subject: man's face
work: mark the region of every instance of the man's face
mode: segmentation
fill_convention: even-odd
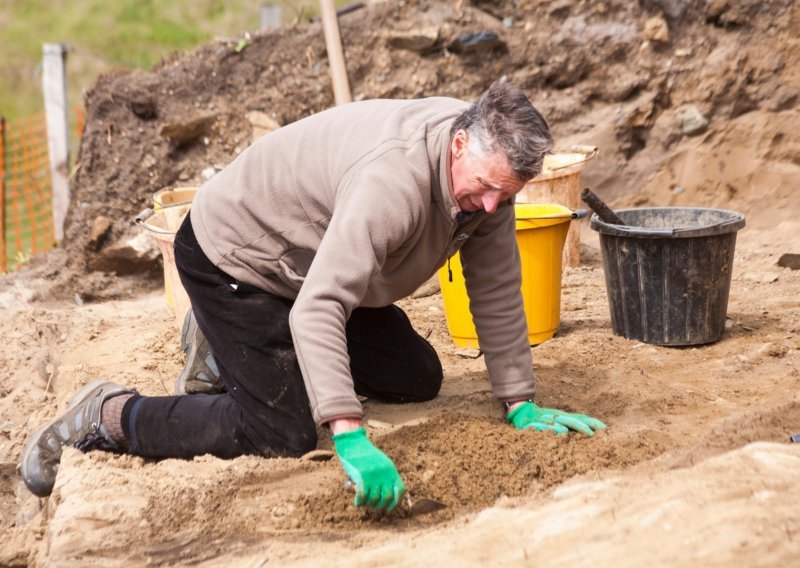
[[[525,182],[519,180],[510,168],[507,158],[498,151],[483,158],[468,149],[468,134],[462,130],[456,133],[451,143],[451,175],[455,199],[462,211],[471,212],[483,210],[490,214],[495,212],[499,203],[509,199],[524,187]]]

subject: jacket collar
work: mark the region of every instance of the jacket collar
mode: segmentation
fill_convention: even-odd
[[[429,141],[429,151],[432,164],[436,166],[432,170],[434,185],[432,198],[446,216],[453,221],[460,210],[454,196],[451,173],[450,132],[452,121],[448,121],[439,126],[438,132],[433,133]]]

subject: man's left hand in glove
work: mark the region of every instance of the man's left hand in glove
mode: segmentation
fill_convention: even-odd
[[[551,430],[558,434],[565,434],[570,430],[578,431],[588,436],[593,436],[596,430],[606,430],[606,425],[601,421],[586,415],[565,412],[555,409],[541,408],[531,401],[525,401],[514,407],[508,412],[506,419],[518,429],[527,429],[531,428],[540,431]]]

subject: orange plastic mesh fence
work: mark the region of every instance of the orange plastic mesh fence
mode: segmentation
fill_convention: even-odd
[[[0,225],[0,268],[4,273],[27,261],[34,254],[51,249],[55,245],[52,203],[52,194],[45,115],[42,113],[24,118],[4,121],[0,134],[0,203],[3,208]],[[77,141],[82,133],[84,120],[82,109],[77,109],[70,118],[70,136]]]

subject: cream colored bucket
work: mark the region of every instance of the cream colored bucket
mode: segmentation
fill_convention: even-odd
[[[182,328],[184,318],[191,305],[190,301],[180,280],[174,256],[174,242],[175,236],[185,217],[190,211],[191,203],[182,203],[175,205],[171,205],[161,208],[157,213],[148,208],[135,218],[155,241],[162,255],[164,268],[165,298],[168,306],[175,316],[175,322],[179,332]]]
[[[516,197],[516,203],[559,204],[573,210],[580,208],[581,174],[588,162],[597,155],[598,149],[593,146],[574,146],[570,152],[561,152],[545,155],[542,173],[526,184]],[[578,222],[570,225],[563,254],[563,266],[574,267],[579,265],[580,237],[580,227]]]

